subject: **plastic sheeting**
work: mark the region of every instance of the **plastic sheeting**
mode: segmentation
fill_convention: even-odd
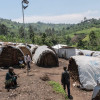
[[[71,58],[75,59],[76,63],[78,66],[79,78],[81,83],[83,87],[84,88],[88,90],[90,90],[94,88],[97,84],[97,80],[100,76],[100,58],[85,56],[74,56]]]
[[[95,57],[96,57],[100,58],[100,51],[95,51],[92,56]]]
[[[91,56],[91,54],[95,51],[87,50],[75,49],[76,55],[79,55],[80,52],[83,53],[84,56]]]
[[[91,54],[95,51],[87,50],[81,50],[82,53],[86,56],[91,56]]]
[[[98,94],[100,90],[100,76],[97,81],[97,87],[96,85],[93,91],[92,99],[96,97]]]
[[[38,47],[33,57],[33,60],[36,64],[37,62],[40,58],[41,54],[45,53],[46,52],[51,52],[55,54],[56,53],[52,50],[47,47],[49,46],[44,46],[46,45]]]
[[[58,44],[58,45],[53,46],[54,50],[55,50],[59,58],[60,57],[61,58],[69,59],[71,56],[75,56],[75,48],[69,47],[67,45]],[[66,47],[66,48],[63,48],[63,47]],[[68,47],[68,48],[67,48]]]
[[[0,55],[2,52],[2,48],[0,46]]]

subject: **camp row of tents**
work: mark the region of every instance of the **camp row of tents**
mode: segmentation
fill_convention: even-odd
[[[70,74],[74,81],[78,81],[81,85],[83,89],[84,88],[90,90],[94,88],[97,83],[97,80],[100,76],[100,52],[98,51],[85,50],[77,49],[73,47],[70,47],[66,45],[59,44],[52,47],[45,46],[41,46],[30,44],[26,44],[26,45],[21,43],[17,44],[13,43],[1,43],[0,50],[0,67],[5,66],[10,66],[17,65],[20,57],[21,58],[24,60],[24,56],[27,54],[29,54],[35,64],[39,66],[48,67],[55,66],[59,66],[59,63],[58,58],[61,57],[59,58],[69,59],[69,64],[68,69],[70,72]]]
[[[73,48],[75,47],[69,47],[65,45],[59,45],[61,44],[54,46],[53,47],[58,55],[58,57],[65,58],[65,59],[69,59],[69,62],[68,69],[73,80],[73,81],[77,82],[77,80],[80,84],[82,89],[90,90],[94,90],[92,89],[97,85],[97,81],[99,77],[100,79],[100,51],[98,51],[84,50]]]
[[[14,43],[4,42],[2,44],[1,42],[0,51],[0,67],[4,67],[2,66],[6,67],[18,65],[20,59],[23,59],[21,60],[25,61],[25,58],[26,54],[30,55],[30,56],[34,63],[35,63],[39,66],[48,67],[53,66],[57,66],[59,65],[58,58],[58,57],[55,51],[51,47],[45,46],[41,46],[30,44],[15,43],[17,44]]]
[[[72,56],[76,56],[81,55],[87,56],[100,57],[100,51],[96,51],[86,50],[76,49],[75,47],[71,47],[66,45],[60,44],[54,46],[53,47],[55,50],[58,56],[58,57],[68,59]]]

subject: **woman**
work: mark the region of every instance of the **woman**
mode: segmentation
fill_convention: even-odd
[[[18,86],[17,85],[17,76],[14,72],[14,71],[13,67],[9,67],[9,69],[7,73],[6,72],[6,76],[5,81],[6,79],[5,84],[5,88],[10,89],[12,87]]]

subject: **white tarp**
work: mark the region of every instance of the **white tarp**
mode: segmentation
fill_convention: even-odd
[[[97,96],[100,91],[100,76],[97,81],[97,87],[96,85],[93,91],[92,99],[93,99]]]
[[[42,46],[41,46],[37,48],[33,57],[34,58],[32,58],[35,63],[38,63],[36,62],[41,59],[39,58],[43,55],[40,55],[47,52],[51,52],[55,54],[56,53],[52,50],[48,48],[49,47],[44,45]]]
[[[82,53],[86,56],[91,56],[91,54],[95,51],[87,50],[81,50]]]
[[[2,47],[0,47],[0,55],[2,52]]]
[[[75,59],[77,66],[78,64],[78,69],[80,81],[83,87],[84,88],[89,90],[94,88],[97,84],[97,80],[100,76],[100,58],[85,56],[74,56],[71,58]]]
[[[58,57],[68,59],[72,56],[75,56],[75,48],[71,48],[66,45],[59,44],[54,46],[53,47],[56,52],[58,56]],[[67,48],[61,48],[63,47],[69,47]]]
[[[100,51],[95,51],[92,56],[95,57],[96,57],[100,58]]]
[[[88,50],[76,49],[75,48],[76,55],[79,55],[80,52],[83,53],[84,56],[91,56],[91,54],[95,51]]]
[[[65,53],[65,49],[61,49],[62,47],[66,47],[68,45],[59,44],[51,47],[54,48],[54,49],[58,55],[58,57],[62,57]]]
[[[71,56],[75,56],[75,49],[73,48],[68,48],[66,51],[66,58],[68,58],[68,60]]]
[[[79,52],[81,52],[80,49],[75,49],[75,55],[79,55]]]

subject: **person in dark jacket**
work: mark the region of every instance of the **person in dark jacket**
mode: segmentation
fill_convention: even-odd
[[[67,67],[63,67],[64,71],[63,73],[62,71],[61,82],[63,86],[64,90],[66,90],[66,85],[67,87],[68,97],[69,99],[73,97],[70,95],[70,78],[68,70],[67,72]]]
[[[14,71],[13,67],[9,67],[9,70],[6,74],[5,81],[6,79],[5,84],[5,88],[9,89],[9,88],[17,86],[17,76],[14,72]]]

